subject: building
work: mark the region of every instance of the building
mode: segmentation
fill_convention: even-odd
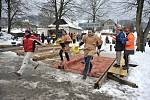
[[[78,26],[78,24],[76,22],[70,21],[66,19],[61,19],[59,22],[59,28],[60,32],[59,32],[61,35],[61,30],[64,30],[68,33],[72,33],[81,34],[82,28]],[[48,26],[48,30],[49,28],[48,33],[47,35],[54,33],[56,29],[56,22],[57,24],[56,20],[54,23]]]
[[[50,28],[37,28],[37,34],[38,34],[42,35],[40,34],[44,33],[44,36],[48,36],[48,35]]]
[[[103,30],[114,30],[115,29],[115,25],[116,23],[112,20],[110,19],[106,21],[103,23]]]
[[[84,30],[93,29],[97,31],[106,30],[112,30],[110,31],[114,30],[115,26],[115,22],[112,20],[111,19],[104,21],[105,20],[98,21],[100,22],[92,23],[79,23],[79,26],[83,28]]]
[[[79,23],[79,26],[83,28],[85,30],[93,29],[98,30],[102,29],[102,23],[100,22],[98,23]]]

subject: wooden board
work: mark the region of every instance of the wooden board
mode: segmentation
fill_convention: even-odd
[[[115,67],[112,65],[108,72],[114,74],[119,75],[124,77],[128,76],[128,73],[126,69],[125,71],[122,67],[123,64],[124,66],[124,60],[122,56],[121,60],[121,64],[120,67]]]
[[[116,67],[112,66],[109,70],[108,72],[118,75],[126,77],[127,76],[128,76],[127,70],[123,70],[122,67]]]

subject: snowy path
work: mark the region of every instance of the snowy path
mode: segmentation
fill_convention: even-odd
[[[39,67],[35,70],[29,66],[29,67],[24,74],[24,76],[20,79],[13,73],[12,72],[16,71],[20,65],[22,61],[22,57],[17,56],[15,53],[9,52],[5,52],[1,53],[0,51],[0,100],[111,100],[111,96],[105,96],[104,94],[100,93],[92,93],[93,88],[93,84],[96,80],[92,78],[87,78],[86,82],[82,80],[82,76],[77,74],[69,73],[48,67],[48,66],[42,63],[40,63]]]

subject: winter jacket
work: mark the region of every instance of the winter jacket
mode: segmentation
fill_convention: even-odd
[[[128,41],[127,41],[125,46],[125,50],[134,50],[134,42],[135,38],[133,34],[134,33],[129,33],[127,36]]]
[[[125,53],[128,54],[134,54],[134,46],[135,48],[134,43],[135,38],[133,34],[134,33],[129,33],[127,36],[128,41],[126,42],[125,49]]]
[[[24,43],[23,47],[24,45],[24,51],[27,52],[34,52],[35,50],[36,45],[35,47],[35,45],[36,43],[40,45],[42,43],[38,42],[39,41],[30,36],[25,36],[23,40],[23,45]]]
[[[62,47],[63,51],[67,52],[68,51],[70,50],[69,43],[73,42],[72,41],[71,37],[68,35],[63,35],[61,39],[62,39],[62,42],[60,44]]]
[[[102,42],[100,38],[98,36],[94,35],[93,36],[85,35],[82,39],[81,43],[82,41],[85,45],[84,46],[84,55],[86,56],[90,55],[88,56],[92,56],[97,53],[96,51],[96,47],[102,44]]]
[[[40,38],[39,38],[33,34],[31,36],[32,39],[36,39],[36,40],[40,41]]]
[[[24,51],[27,52],[33,52],[33,39],[29,37],[25,36],[27,37],[24,37],[23,44],[24,42]]]
[[[149,39],[148,44],[150,47],[150,41]]]
[[[126,38],[124,33],[122,32],[121,32],[117,34],[116,38],[115,51],[123,51],[125,48],[125,44],[127,40],[127,38]]]

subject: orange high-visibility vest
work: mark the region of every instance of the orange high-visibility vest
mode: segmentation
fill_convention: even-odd
[[[135,38],[133,34],[134,33],[129,33],[127,36],[128,41],[127,42],[125,46],[125,50],[134,50],[134,42]]]

